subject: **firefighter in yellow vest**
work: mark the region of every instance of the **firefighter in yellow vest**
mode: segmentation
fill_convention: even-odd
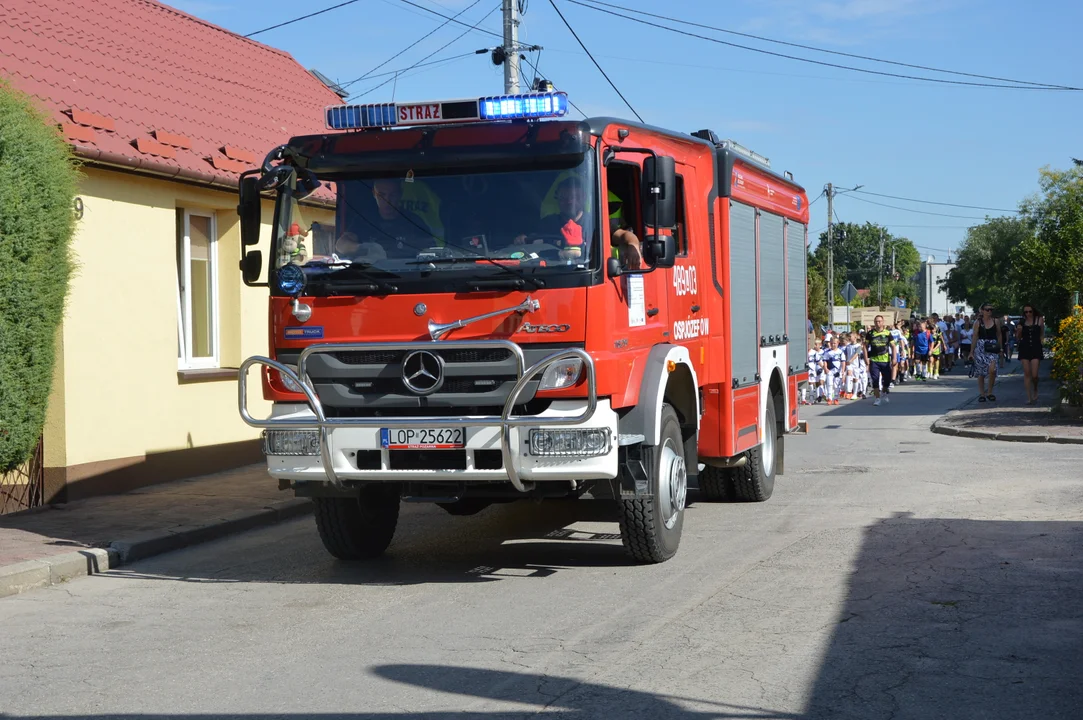
[[[640,241],[624,221],[623,202],[619,196],[611,190],[608,190],[609,230],[613,256],[621,260],[622,267],[629,269],[639,269],[641,265],[641,252]]]

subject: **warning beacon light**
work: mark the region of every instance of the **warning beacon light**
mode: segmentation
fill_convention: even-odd
[[[494,120],[535,119],[561,117],[567,114],[569,105],[566,92],[543,92],[537,93],[491,96],[474,99],[432,101],[408,103],[347,104],[326,107],[325,114],[327,127],[333,130],[345,130],[431,124],[460,123]]]

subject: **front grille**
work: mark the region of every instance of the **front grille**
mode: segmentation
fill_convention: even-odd
[[[463,416],[500,416],[503,410],[503,406],[467,405],[461,404],[448,406],[432,405],[423,407],[403,406],[392,406],[384,408],[376,408],[361,406],[337,406],[325,404],[324,411],[327,418],[376,417],[386,417],[392,420],[399,417],[444,416],[456,417]],[[513,410],[513,415],[539,415],[550,407],[552,400],[535,398],[526,403],[516,405]]]
[[[339,352],[331,354],[340,362],[350,365],[383,364],[387,364],[401,362],[405,354],[405,351],[395,350],[379,351]]]
[[[507,361],[512,355],[511,351],[503,348],[457,349],[442,350],[433,348],[433,352],[442,357],[445,363],[454,364],[494,363]],[[400,363],[405,357],[407,351],[401,350],[376,350],[372,351],[340,352],[331,353],[339,362],[349,365],[382,365]]]
[[[448,363],[485,363],[502,362],[510,358],[512,354],[509,350],[501,348],[484,348],[482,349],[460,349],[442,350],[437,353]]]
[[[447,378],[438,392],[442,394],[471,394],[492,392],[500,388],[503,383],[493,384],[490,378]],[[352,392],[359,394],[367,394],[372,393],[385,395],[392,394],[412,394],[405,386],[401,378],[379,378],[374,380],[356,381],[352,386]],[[509,378],[506,382],[514,382],[514,378]]]

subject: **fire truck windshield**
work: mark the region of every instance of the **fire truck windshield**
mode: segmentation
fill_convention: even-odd
[[[335,191],[336,206],[333,212],[289,202],[278,227],[289,228],[276,245],[275,268],[291,263],[303,266],[310,293],[319,294],[345,292],[339,285],[357,286],[368,281],[403,292],[460,292],[510,281],[563,286],[589,283],[592,248],[596,245],[598,208],[593,155],[588,152],[578,166],[561,169],[433,170],[382,176],[341,177],[327,184]]]

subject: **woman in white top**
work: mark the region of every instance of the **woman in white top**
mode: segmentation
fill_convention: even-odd
[[[958,330],[960,350],[959,357],[967,360],[967,365],[971,364],[969,358],[972,345],[972,341],[973,333],[971,324],[969,319],[965,319],[962,324],[961,328]]]

